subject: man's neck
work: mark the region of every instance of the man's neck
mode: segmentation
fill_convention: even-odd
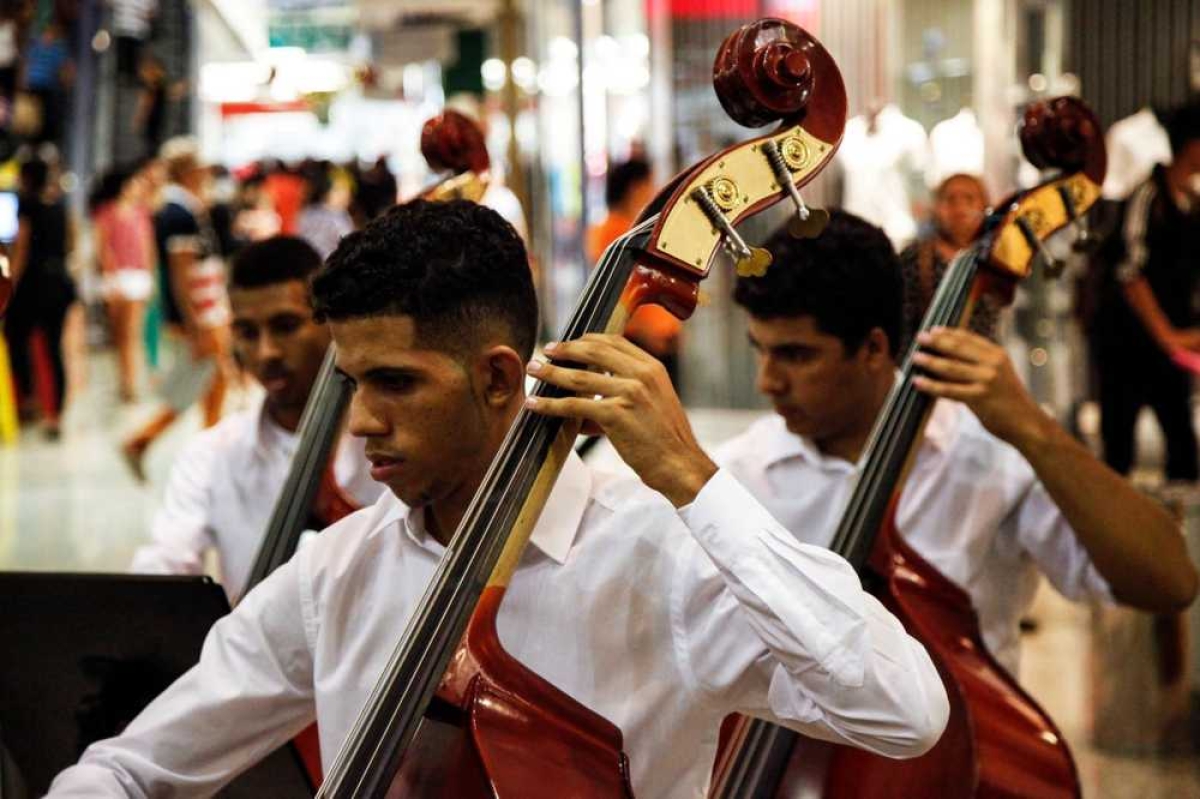
[[[821,453],[826,456],[842,459],[850,463],[857,463],[861,456],[879,415],[882,410],[895,378],[890,377],[878,384],[857,424],[853,425],[851,429],[838,435],[814,442]]]
[[[297,432],[303,413],[304,408],[280,408],[267,403],[265,408],[268,418],[276,425],[289,432]]]
[[[478,489],[483,480],[483,472],[475,478],[462,484],[451,496],[426,506],[424,520],[426,533],[432,537],[444,547],[448,546]]]

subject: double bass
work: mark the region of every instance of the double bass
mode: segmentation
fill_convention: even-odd
[[[717,766],[712,797],[716,799],[772,799],[776,797],[1021,797],[1025,799],[1067,799],[1081,795],[1076,768],[1063,736],[1051,719],[987,651],[969,595],[922,559],[905,541],[895,523],[900,492],[934,400],[913,387],[916,371],[910,353],[875,425],[863,455],[861,474],[830,548],[853,564],[869,588],[926,648],[942,676],[950,701],[950,721],[939,743],[921,757],[899,762],[847,747],[819,744],[760,720],[743,720]],[[1055,265],[1043,242],[1058,231],[1077,222],[1098,199],[1107,163],[1101,129],[1093,113],[1076,98],[1059,98],[1030,105],[1018,130],[1026,157],[1038,168],[1058,173],[1034,188],[1011,196],[985,221],[980,238],[951,262],[920,328],[964,326],[976,305],[1011,303],[1017,282],[1029,274],[1035,256],[1041,255],[1050,271]]]
[[[324,529],[359,509],[357,503],[336,483],[332,453],[340,432],[351,389],[347,380],[335,370],[335,352],[331,345],[322,362],[299,425],[297,449],[247,580],[246,593],[293,557],[305,531]],[[469,118],[451,110],[428,120],[422,128],[421,150],[432,170],[438,172],[447,171],[451,174],[419,194],[421,198],[442,201],[460,198],[479,200],[488,185],[488,155],[481,131]],[[317,726],[313,723],[292,741],[314,786],[323,783]]]
[[[497,614],[518,561],[578,431],[580,424],[521,410],[517,416],[452,539],[425,594],[318,794],[333,799],[400,797],[629,797],[632,793],[620,730],[528,669],[504,650],[495,631]],[[678,175],[653,202],[641,222],[604,251],[562,336],[567,341],[592,332],[620,332],[630,313],[644,303],[657,303],[683,319],[695,308],[700,284],[720,251],[729,251],[742,273],[761,272],[770,262],[769,254],[744,242],[734,225],[786,197],[813,218],[798,192],[830,161],[846,122],[846,96],[841,76],[831,57],[811,35],[783,20],[765,20],[742,30],[725,66],[714,81],[723,105],[760,126],[779,120],[776,130],[727,148]],[[561,397],[565,392],[540,382],[534,396]]]

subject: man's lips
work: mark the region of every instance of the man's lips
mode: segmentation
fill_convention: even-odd
[[[395,475],[403,464],[403,460],[399,458],[379,455],[367,455],[368,459],[372,465],[370,472],[372,479],[378,482],[385,482],[391,477]]]
[[[271,372],[261,375],[260,381],[266,391],[272,393],[280,391],[286,388],[290,381],[290,375],[284,372]]]

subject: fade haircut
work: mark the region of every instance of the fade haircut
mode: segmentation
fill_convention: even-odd
[[[231,263],[228,286],[232,289],[250,289],[293,281],[301,281],[307,286],[309,279],[321,266],[320,256],[305,240],[292,236],[279,235],[252,243],[238,250]]]
[[[880,328],[887,334],[891,356],[896,358],[900,337],[902,310],[902,280],[900,263],[889,240],[881,230],[858,217],[840,210],[832,210],[827,228],[816,239],[795,239],[781,228],[765,244],[775,260],[764,277],[738,277],[733,299],[753,317],[763,320],[810,316],[820,331],[836,337],[844,344],[847,357],[857,351],[874,328]]]
[[[393,207],[359,231],[345,236],[312,281],[314,304],[319,319],[342,320],[382,316],[410,316],[414,321],[418,339],[427,345],[457,354],[481,342],[486,332],[502,325],[506,342],[525,359],[532,357],[538,323],[537,301],[524,245],[512,226],[495,211],[470,201],[432,202],[420,200]]]

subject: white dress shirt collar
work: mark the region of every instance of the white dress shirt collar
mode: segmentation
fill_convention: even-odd
[[[592,491],[592,472],[573,451],[568,458],[531,535],[531,544],[559,565],[565,564],[589,502]],[[423,512],[415,513],[389,491],[381,501],[391,506],[380,517],[375,529],[380,530],[393,523],[398,523],[406,536],[421,548],[440,553],[443,547],[430,537],[425,528]]]
[[[764,453],[764,465],[769,468],[792,458],[800,458],[806,462],[823,470],[849,472],[858,470],[862,464],[861,455],[857,464],[851,464],[846,460],[823,453],[815,441],[808,437],[795,434],[789,431],[783,418],[775,414],[764,427],[767,434]],[[945,402],[936,402],[925,428],[922,446],[928,445],[940,452],[948,451],[953,444],[958,431],[958,414]]]

